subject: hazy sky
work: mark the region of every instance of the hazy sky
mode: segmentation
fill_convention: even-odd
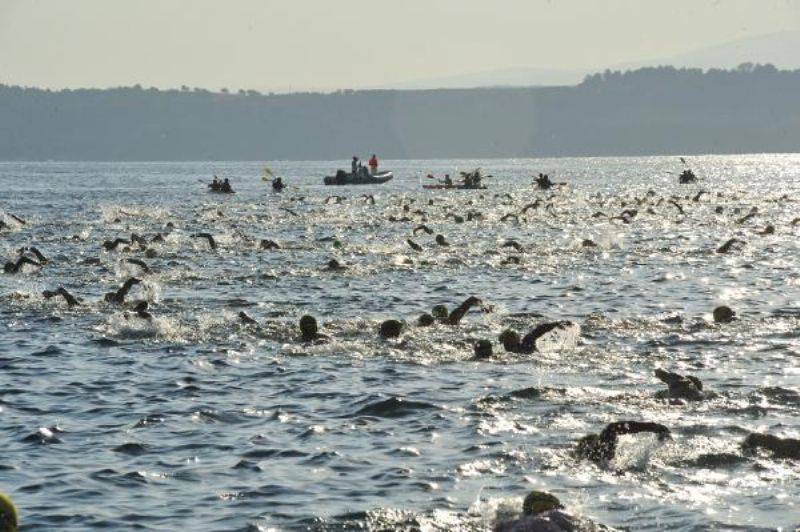
[[[252,88],[260,90],[323,89],[370,86],[506,68],[602,69],[609,65],[664,57],[749,36],[800,29],[800,0],[257,0],[0,0],[0,83],[51,87],[102,87],[138,84],[161,87]]]

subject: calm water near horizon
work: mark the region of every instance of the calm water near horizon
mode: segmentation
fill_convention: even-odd
[[[800,222],[800,154],[691,157],[699,184],[677,185],[678,157],[401,161],[381,162],[396,178],[380,187],[324,187],[321,178],[349,162],[174,162],[150,163],[0,162],[0,249],[5,263],[33,244],[50,259],[43,269],[0,275],[0,423],[0,490],[16,501],[25,530],[338,530],[355,529],[490,530],[498,514],[517,509],[530,489],[556,493],[568,510],[609,526],[631,530],[792,529],[800,525],[800,462],[742,454],[739,445],[751,431],[800,438]],[[576,439],[623,419],[659,421],[672,429],[673,439],[663,444],[648,436],[626,438],[608,468],[577,460],[571,453]],[[571,320],[580,325],[580,339],[555,338],[544,352],[524,355],[505,354],[496,338],[505,327],[527,330],[546,320]],[[672,404],[655,396],[665,386],[652,375],[655,367],[695,375],[719,397],[698,403]],[[416,318],[437,304],[456,305],[472,294],[481,298],[493,312],[470,312],[460,326],[416,327]],[[486,191],[430,191],[420,188],[428,171],[439,176],[479,167],[491,174]],[[149,301],[152,322],[102,300],[131,276],[142,276],[128,299]],[[310,346],[297,341],[296,324],[302,314],[316,315],[330,342]],[[138,249],[105,251],[101,243],[133,233],[152,239],[150,257]],[[400,340],[380,340],[377,327],[391,317],[408,322]],[[225,196],[205,192],[212,174],[230,178],[238,194]],[[63,286],[84,301],[70,310],[59,297],[45,301],[40,292]],[[732,306],[740,318],[732,324],[714,324],[709,313],[720,303]],[[276,195],[259,176],[265,163],[290,186]],[[487,362],[472,360],[474,341],[492,339],[496,356]],[[569,186],[543,193],[530,185],[538,171]],[[452,244],[444,248],[411,229],[424,222]],[[715,249],[732,237],[747,242],[741,250],[719,255]],[[631,207],[639,212],[630,223],[608,219]],[[696,459],[716,452],[742,458],[716,462]],[[323,271],[332,257],[349,266],[344,272]],[[260,239],[274,239],[282,249],[260,250]],[[241,324],[240,310],[258,320],[258,326]],[[124,260],[133,257],[145,260],[152,273]],[[192,234],[212,233],[218,249]],[[425,248],[417,253],[405,243],[409,237]],[[458,223],[471,210],[483,217]],[[502,245],[513,238],[522,251]],[[374,206],[360,196],[374,193]],[[668,202],[673,195],[684,212]]]

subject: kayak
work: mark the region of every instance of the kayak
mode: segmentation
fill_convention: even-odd
[[[487,186],[473,187],[468,187],[462,184],[454,184],[450,185],[444,184],[430,184],[426,185],[423,185],[423,189],[434,190],[446,189],[469,190],[486,190]]]
[[[393,178],[393,173],[388,171],[366,176],[360,175],[353,176],[353,174],[340,171],[334,176],[328,176],[324,178],[324,185],[359,185],[380,184],[385,183]]]
[[[217,194],[233,194],[236,192],[232,190],[228,191],[218,190],[210,189],[209,188],[208,193]]]

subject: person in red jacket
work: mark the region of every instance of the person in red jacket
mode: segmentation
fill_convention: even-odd
[[[378,165],[378,160],[375,154],[372,154],[372,155],[368,162],[371,174],[375,175],[377,173]]]

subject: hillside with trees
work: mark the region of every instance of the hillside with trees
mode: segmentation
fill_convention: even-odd
[[[800,71],[781,71],[770,65],[744,64],[734,70],[679,69],[663,67],[590,75],[577,86],[400,91],[388,90],[266,95],[252,91],[212,92],[201,89],[160,90],[139,87],[56,91],[0,85],[0,160],[207,160],[342,159],[361,152],[378,152],[384,158],[457,158],[781,152],[800,152]]]

